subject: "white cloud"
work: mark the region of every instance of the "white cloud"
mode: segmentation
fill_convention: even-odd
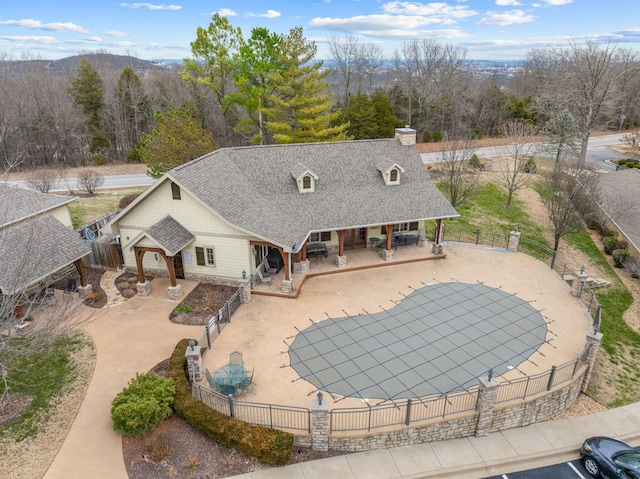
[[[104,40],[101,37],[97,36],[93,36],[85,39],[86,42],[91,43],[100,43]]]
[[[384,4],[381,9],[387,13],[403,15],[408,15],[429,16],[443,19],[455,20],[477,15],[477,12],[470,10],[468,6],[451,6],[444,3],[430,3],[426,4],[415,2],[392,1]]]
[[[498,13],[500,12],[487,12],[484,18],[482,18],[477,24],[492,25],[507,26],[507,25],[533,22],[535,17],[533,15],[527,14],[521,10],[511,10],[513,11]]]
[[[519,6],[523,4],[517,0],[496,0],[495,3],[499,6]]]
[[[33,19],[24,19],[20,20],[12,20],[0,21],[0,24],[9,25],[30,29],[37,29],[55,31],[69,31],[79,33],[89,33],[89,31],[80,26],[70,22],[60,23],[42,23],[41,21]]]
[[[252,17],[274,18],[280,17],[281,13],[277,11],[273,10],[267,10],[267,12],[265,13],[260,13],[248,12],[245,16]]]
[[[558,6],[572,3],[574,1],[572,0],[541,0],[545,3],[549,5]]]
[[[140,8],[146,8],[150,10],[172,10],[174,11],[182,9],[182,6],[174,5],[159,4],[145,3],[131,3],[133,4],[125,3],[120,3],[120,6],[125,7],[137,9]]]
[[[55,44],[59,42],[54,37],[46,36],[0,36],[0,39],[13,41],[20,42],[32,42],[48,44]]]
[[[221,16],[228,17],[237,16],[237,13],[233,10],[226,8],[221,8],[216,12],[214,13],[217,13]]]
[[[106,35],[114,37],[122,37],[129,36],[125,33],[120,31],[114,30],[110,30],[106,32],[105,31]]]

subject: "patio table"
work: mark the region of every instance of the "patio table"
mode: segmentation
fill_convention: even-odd
[[[238,386],[247,378],[247,371],[242,365],[236,364],[228,364],[214,371],[214,380],[216,384],[220,386],[221,390],[225,393],[236,394]]]

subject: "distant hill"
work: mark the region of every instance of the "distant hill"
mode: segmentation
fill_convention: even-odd
[[[49,72],[55,74],[63,74],[68,75],[76,73],[79,64],[84,58],[88,61],[99,71],[122,71],[126,66],[130,66],[136,71],[144,71],[167,68],[166,65],[156,63],[129,56],[104,53],[91,53],[73,56],[55,60],[33,60],[11,61],[0,61],[0,69],[5,73],[9,72],[12,75],[19,75],[22,73],[28,72],[34,68],[43,68]]]

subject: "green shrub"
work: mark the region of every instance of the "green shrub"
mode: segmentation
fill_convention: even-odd
[[[136,199],[140,195],[138,194],[130,194],[125,196],[123,196],[119,201],[119,205],[117,206],[121,209],[125,208]]]
[[[174,310],[174,314],[186,314],[192,312],[193,312],[193,308],[186,304],[182,303],[183,304],[179,304]]]
[[[473,131],[472,138],[478,140],[483,138],[484,136],[482,130],[479,128],[477,127],[473,129]]]
[[[147,433],[172,414],[175,390],[171,379],[160,377],[154,373],[138,374],[131,380],[126,388],[112,400],[111,416],[114,430],[129,436],[141,436]]]
[[[432,135],[432,141],[437,142],[439,142],[443,140],[444,136],[443,132],[440,130],[435,130]]]
[[[469,166],[475,169],[480,169],[481,171],[484,167],[484,165],[480,160],[477,155],[477,154],[474,153],[468,162]]]
[[[423,134],[423,142],[428,143],[433,141],[432,135],[429,131],[425,131]]]
[[[618,239],[616,236],[607,236],[602,240],[603,242],[604,252],[609,255],[611,255],[615,249]]]
[[[623,249],[617,249],[613,251],[612,255],[615,267],[622,268],[626,259],[630,254],[629,250]]]
[[[622,159],[618,160],[618,165],[622,166],[626,164],[627,162],[627,160],[625,159]]]
[[[233,447],[258,459],[269,464],[285,465],[290,461],[293,450],[293,435],[279,430],[249,424],[223,414],[207,406],[193,397],[190,391],[190,386],[185,373],[186,359],[184,355],[189,343],[189,339],[183,339],[176,346],[170,360],[168,374],[174,381],[176,391],[175,402],[175,412],[200,432],[226,446]]]
[[[93,160],[95,165],[97,166],[101,166],[106,164],[106,157],[103,153],[99,152],[97,152],[93,154]]]

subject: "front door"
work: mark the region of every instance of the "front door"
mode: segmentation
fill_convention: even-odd
[[[355,229],[347,230],[347,233],[345,237],[345,248],[351,249],[366,248],[367,244],[367,228],[357,228]]]
[[[181,279],[185,279],[183,264],[182,253],[178,252],[173,258],[175,272],[176,278]]]

